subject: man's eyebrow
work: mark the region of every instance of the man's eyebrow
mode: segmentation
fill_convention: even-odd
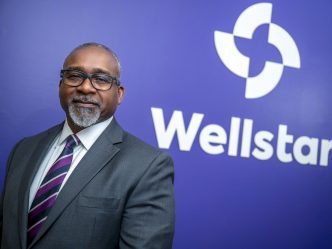
[[[82,68],[78,67],[66,67],[62,69],[67,70],[75,70],[82,71],[83,73],[84,70]]]
[[[97,69],[94,69],[93,68],[92,73],[101,73],[109,75],[111,75],[110,72],[107,71],[99,68],[95,68]],[[84,69],[80,67],[75,67],[75,66],[73,67],[67,67],[64,69],[69,70],[76,70],[84,72],[86,71]]]
[[[106,71],[102,69],[96,68],[98,69],[95,69],[91,72],[96,73],[101,73],[109,75],[111,75],[110,72]]]

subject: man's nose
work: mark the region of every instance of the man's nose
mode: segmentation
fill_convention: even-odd
[[[82,83],[82,84],[77,87],[77,90],[81,92],[86,94],[91,93],[95,93],[96,91],[96,90],[93,86],[91,80],[88,78],[86,78]]]

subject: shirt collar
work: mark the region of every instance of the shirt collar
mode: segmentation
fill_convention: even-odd
[[[106,120],[86,128],[82,130],[77,133],[76,134],[80,140],[85,149],[89,150],[91,147],[101,134],[111,122],[113,118],[113,116],[110,117],[110,118]],[[60,145],[65,142],[68,136],[73,134],[73,132],[69,126],[67,120],[68,119],[66,119],[61,133],[58,141],[58,145]]]

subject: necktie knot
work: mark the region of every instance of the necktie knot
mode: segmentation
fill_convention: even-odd
[[[76,134],[71,134],[73,135],[68,136],[68,138],[67,138],[65,147],[69,149],[73,149],[73,148],[81,143],[81,142]]]

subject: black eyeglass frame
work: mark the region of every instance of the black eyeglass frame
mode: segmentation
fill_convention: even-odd
[[[60,72],[60,76],[62,80],[63,83],[69,86],[76,87],[82,85],[85,80],[88,79],[93,87],[97,90],[102,91],[106,91],[111,89],[113,85],[114,82],[116,84],[114,85],[120,86],[121,84],[121,83],[118,78],[110,75],[106,73],[86,73],[82,71],[75,69],[62,69]],[[105,89],[100,89],[94,85],[93,81],[92,79],[98,75],[101,76],[101,75],[106,76],[106,77],[111,79],[111,81],[108,81],[109,85],[109,88]],[[66,83],[66,81],[64,79],[64,73],[67,72],[74,72],[78,74],[82,79],[81,83],[76,85],[77,84],[73,85]]]

